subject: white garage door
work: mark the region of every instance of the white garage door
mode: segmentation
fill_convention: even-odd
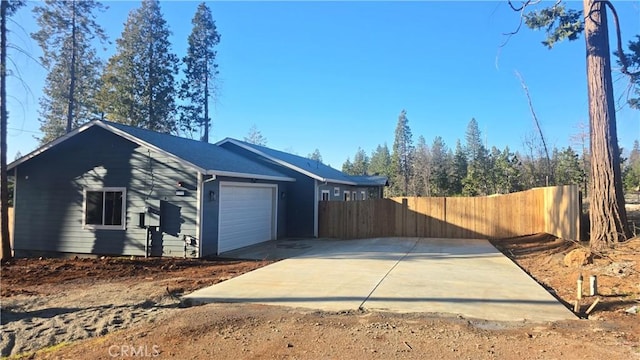
[[[266,185],[231,183],[220,183],[220,200],[218,253],[223,252],[275,239],[275,207],[276,189],[275,185]]]

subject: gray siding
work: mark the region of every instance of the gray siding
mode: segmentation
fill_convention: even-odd
[[[92,127],[87,130],[22,164],[18,165],[17,189],[15,203],[15,249],[17,255],[26,254],[33,251],[115,255],[135,255],[140,256],[145,255],[146,229],[138,227],[138,214],[148,205],[162,212],[162,229],[153,229],[152,255],[183,256],[184,243],[182,237],[186,235],[196,236],[196,197],[197,175],[195,171],[148,149],[137,145],[98,127]],[[83,189],[104,187],[126,187],[126,230],[92,230],[83,228]],[[176,196],[177,182],[185,183],[186,196]],[[197,256],[197,248],[190,248],[188,256]]]
[[[314,198],[315,180],[305,175],[262,158],[251,152],[230,143],[220,145],[250,159],[261,161],[264,165],[282,173],[287,176],[297,180],[288,184],[286,208],[287,217],[286,221],[287,237],[314,237]]]
[[[277,238],[282,238],[287,236],[287,213],[288,193],[291,182],[278,182],[246,179],[242,179],[225,177],[217,177],[216,180],[206,182],[203,187],[204,191],[204,196],[202,209],[203,223],[201,238],[202,238],[202,256],[213,255],[217,255],[218,241],[219,210],[219,194],[220,182],[233,182],[277,184],[278,193],[277,222]],[[215,193],[215,199],[212,199],[210,192]]]
[[[344,191],[349,191],[350,195],[355,191],[357,194],[357,200],[362,200],[361,196],[361,192],[364,191],[366,195],[366,199],[373,199],[380,198],[380,187],[371,187],[355,186],[340,184],[326,183],[328,184],[320,184],[318,191],[318,199],[321,200],[322,198],[321,194],[323,190],[329,191],[329,201],[344,201]],[[335,197],[335,188],[339,188],[339,195]]]

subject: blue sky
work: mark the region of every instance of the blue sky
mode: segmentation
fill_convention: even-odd
[[[489,146],[521,150],[525,136],[534,134],[535,129],[526,98],[515,71],[524,76],[545,135],[551,146],[566,147],[579,124],[588,122],[584,39],[562,43],[550,51],[540,44],[545,34],[524,28],[501,48],[506,33],[517,28],[518,17],[504,1],[482,2],[249,2],[208,2],[222,38],[218,51],[220,93],[215,106],[211,143],[227,137],[242,139],[254,124],[267,140],[270,147],[306,156],[318,148],[325,162],[337,168],[360,147],[369,153],[385,141],[391,149],[398,115],[405,108],[415,143],[421,134],[430,144],[435,136],[441,136],[452,149],[457,139],[463,140],[467,124],[472,117],[476,119]],[[21,74],[27,89],[15,77],[9,80],[9,104],[8,161],[13,160],[17,152],[24,155],[36,149],[39,133],[38,104],[47,71],[24,55],[13,52],[14,72]],[[161,7],[172,33],[173,50],[180,57],[184,56],[192,18],[198,3],[189,1],[163,1]],[[113,43],[100,53],[106,59],[113,53],[129,11],[139,6],[139,2],[105,1],[109,9],[98,17]],[[19,11],[13,19],[10,41],[37,58],[41,49],[28,35],[37,28],[30,6]],[[618,115],[619,139],[622,147],[629,149],[633,141],[640,138],[640,111],[628,109],[621,100]],[[614,1],[620,15],[624,43],[640,32],[640,1]],[[627,84],[626,78],[614,73],[617,96],[622,96]],[[581,2],[568,2],[571,7],[583,6]]]

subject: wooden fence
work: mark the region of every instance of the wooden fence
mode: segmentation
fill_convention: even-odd
[[[336,201],[320,201],[319,206],[319,236],[324,237],[348,239],[378,237],[393,237],[398,236],[411,237],[460,238],[504,238],[544,232],[566,239],[578,240],[580,235],[581,202],[578,186],[570,186],[538,188],[512,194],[483,197],[405,197],[348,202]]]
[[[14,222],[14,211],[13,207],[9,207],[8,210],[8,220],[9,228],[10,236],[9,234],[11,247],[13,250],[13,242]],[[2,250],[0,246],[0,257],[2,257]]]

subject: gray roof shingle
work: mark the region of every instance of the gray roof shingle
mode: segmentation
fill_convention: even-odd
[[[356,176],[348,175],[340,171],[322,163],[311,159],[285,152],[231,138],[227,138],[217,143],[221,145],[225,143],[230,143],[248,150],[267,159],[321,181],[340,183],[363,186],[385,186],[387,183],[387,178],[383,176],[366,176],[368,175]]]
[[[39,154],[58,143],[78,134],[93,126],[97,126],[144,146],[151,146],[157,150],[168,154],[206,174],[225,176],[232,176],[248,178],[294,181],[295,180],[281,173],[258,162],[250,160],[233,152],[213,144],[180,137],[102,120],[96,120],[86,124],[66,135],[12,163],[10,167],[14,167],[20,163]]]

